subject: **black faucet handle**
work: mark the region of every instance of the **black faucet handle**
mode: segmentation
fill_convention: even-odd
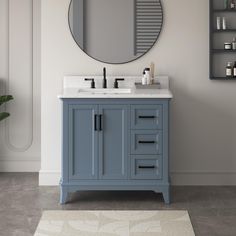
[[[91,81],[91,88],[95,88],[95,83],[94,78],[86,78],[83,80],[87,81]]]
[[[126,79],[122,78],[116,78],[114,84],[114,88],[119,88],[118,80],[119,81],[124,81]]]

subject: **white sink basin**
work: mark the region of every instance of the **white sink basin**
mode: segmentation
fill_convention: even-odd
[[[99,89],[83,88],[78,90],[78,93],[82,93],[97,94],[127,94],[131,93],[131,89],[127,88],[117,89],[107,89],[103,88]]]

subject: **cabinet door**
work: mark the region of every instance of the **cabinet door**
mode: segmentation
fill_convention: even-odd
[[[84,180],[89,179],[97,179],[98,175],[98,131],[96,131],[96,116],[98,108],[96,105],[71,105],[69,109],[69,141],[68,139],[69,147],[69,179],[80,179]]]
[[[101,130],[99,133],[99,175],[100,179],[127,179],[128,148],[127,139],[128,133],[128,106],[124,105],[99,105],[99,112],[101,120]]]

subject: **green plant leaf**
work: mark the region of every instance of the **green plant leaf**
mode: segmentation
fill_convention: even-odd
[[[14,99],[13,96],[9,95],[3,95],[5,96],[0,96],[0,106],[5,103],[9,101]]]
[[[6,118],[10,116],[10,114],[6,112],[2,112],[1,114],[0,112],[0,121],[1,121]]]

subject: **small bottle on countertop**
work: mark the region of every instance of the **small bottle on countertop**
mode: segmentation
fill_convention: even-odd
[[[232,50],[236,50],[236,37],[234,37],[232,43]]]
[[[155,74],[154,76],[155,70],[155,64],[153,62],[150,64],[150,68],[151,80],[151,84],[155,83],[154,82],[154,80]]]
[[[142,81],[142,85],[147,85],[147,79],[145,71],[143,71]]]
[[[233,77],[236,77],[236,61],[235,61],[233,69]]]
[[[232,63],[230,62],[228,62],[226,68],[226,77],[232,77],[233,76],[233,72]]]
[[[145,73],[147,81],[147,85],[150,85],[152,81],[150,72],[150,68],[145,68]]]

